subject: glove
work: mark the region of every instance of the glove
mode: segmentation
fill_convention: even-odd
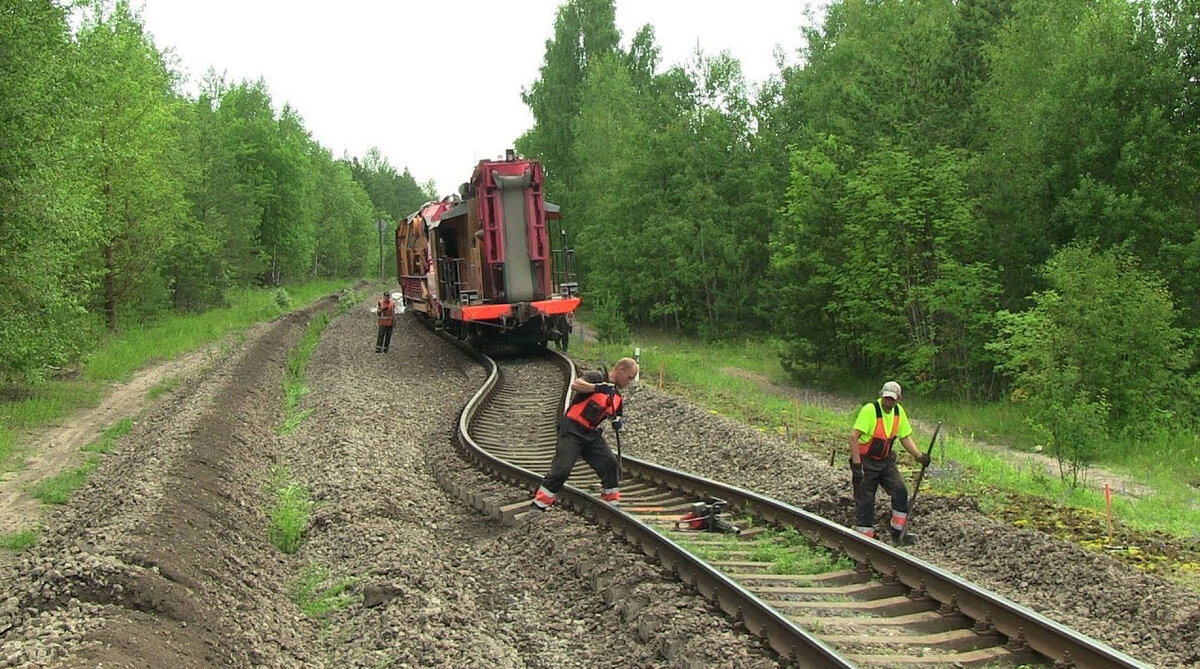
[[[854,489],[857,490],[864,478],[864,472],[862,462],[857,463],[851,462],[850,466],[852,474],[852,484]]]
[[[623,421],[622,417],[618,416],[618,417],[614,418],[612,422],[612,426],[615,432],[620,432],[623,427]]]
[[[602,393],[611,396],[615,394],[617,390],[615,384],[603,382],[595,384],[595,392]]]
[[[916,458],[917,462],[925,466],[929,465],[931,461],[931,458],[929,454],[919,452]]]

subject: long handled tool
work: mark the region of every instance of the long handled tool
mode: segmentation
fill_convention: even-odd
[[[619,486],[622,470],[622,461],[621,446],[620,431],[615,429],[614,430],[614,434],[616,438],[617,446],[617,457],[618,461],[617,480]]]
[[[616,438],[618,462],[617,478],[618,486],[620,481],[622,469],[622,458],[620,432],[615,427],[613,431]],[[601,370],[604,382],[609,382],[609,376],[608,371],[605,365],[601,364]],[[611,394],[608,399],[609,406],[611,409],[612,397]]]
[[[896,544],[903,547],[905,538],[912,521],[915,514],[915,503],[928,463],[931,462],[931,455],[942,423],[939,421],[936,426],[929,446],[926,452],[926,458],[915,478],[913,493],[910,498],[908,515],[904,527],[901,531]]]

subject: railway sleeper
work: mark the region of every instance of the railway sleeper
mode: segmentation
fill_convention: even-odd
[[[877,634],[901,635],[906,634],[933,634],[969,626],[969,621],[961,616],[946,616],[930,611],[925,611],[906,615],[887,618],[864,618],[856,616],[800,615],[787,616],[791,620],[806,629],[816,630],[833,635],[862,633],[864,627]]]
[[[962,652],[940,654],[931,653],[903,655],[899,654],[862,654],[846,653],[845,658],[860,666],[903,667],[990,667],[1001,665],[1017,667],[1030,663],[1036,663],[1039,659],[1032,654],[1023,652],[1015,653],[999,645],[992,647]]]
[[[749,588],[753,593],[760,597],[799,601],[813,601],[821,598],[844,597],[860,601],[869,601],[904,595],[906,590],[901,586],[889,586],[876,581],[836,586],[809,586],[805,587],[783,586],[767,586]]]
[[[864,617],[888,617],[933,610],[931,603],[927,601],[913,600],[904,595],[865,601],[802,601],[775,599],[763,600],[768,604],[783,613],[803,613],[811,615],[844,615],[848,613],[860,614]]]

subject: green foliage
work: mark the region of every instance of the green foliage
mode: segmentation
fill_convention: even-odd
[[[126,2],[118,2],[110,9],[99,3],[85,13],[77,41],[80,56],[89,69],[81,92],[87,121],[81,134],[83,166],[98,197],[98,242],[88,257],[87,273],[95,277],[99,288],[94,298],[109,331],[116,331],[119,315],[137,317],[163,310],[167,301],[167,288],[159,259],[168,253],[174,243],[177,223],[186,217],[188,203],[184,196],[183,159],[176,109],[179,102],[173,93],[173,76]]]
[[[557,9],[553,37],[546,42],[545,56],[534,83],[522,93],[522,98],[534,117],[535,125],[517,140],[517,148],[522,154],[540,159],[545,169],[548,197],[570,211],[573,203],[574,180],[578,169],[574,155],[575,125],[580,109],[581,90],[591,67],[616,52],[620,35],[615,26],[615,4],[613,0],[568,0]]]
[[[319,565],[311,565],[304,568],[291,588],[291,598],[304,615],[314,618],[325,618],[329,613],[346,608],[355,598],[347,592],[358,582],[358,578],[348,577],[334,580],[331,584],[329,568]]]
[[[989,347],[1001,355],[1000,369],[1015,380],[1014,398],[1029,403],[1033,419],[1071,462],[1087,462],[1099,444],[1118,449],[1127,441],[1107,441],[1105,433],[1143,435],[1168,422],[1179,408],[1178,380],[1191,361],[1191,355],[1183,345],[1183,333],[1173,325],[1176,314],[1171,296],[1159,280],[1139,269],[1130,255],[1117,250],[1097,252],[1090,245],[1074,244],[1065,247],[1047,262],[1044,273],[1051,289],[1034,295],[1031,308],[1022,313],[1001,313],[1001,336]],[[1077,441],[1091,440],[1093,447]]]
[[[15,552],[21,552],[33,546],[37,541],[39,534],[37,530],[33,529],[26,529],[0,534],[0,548]]]
[[[272,474],[269,487],[274,503],[268,515],[270,524],[268,531],[269,540],[282,552],[291,554],[297,551],[309,522],[313,505],[307,487],[291,479],[289,473],[284,469],[277,469]]]
[[[91,333],[80,323],[86,316],[86,293],[92,285],[90,275],[81,269],[84,251],[97,239],[95,193],[80,162],[79,138],[87,118],[76,81],[84,75],[72,40],[63,7],[43,0],[15,0],[6,2],[0,27],[0,76],[5,94],[0,95],[0,228],[0,383],[40,380],[87,349]]]
[[[311,413],[311,409],[300,410],[299,405],[304,396],[310,391],[305,382],[305,374],[307,363],[320,338],[320,334],[330,321],[328,314],[320,313],[308,322],[304,336],[289,355],[283,385],[285,399],[284,414],[284,421],[279,430],[279,434],[287,434],[294,430]]]
[[[274,290],[272,294],[274,300],[276,304],[282,311],[286,311],[290,307],[291,299],[285,288],[281,287]]]
[[[610,343],[625,343],[631,340],[631,332],[623,317],[617,301],[611,298],[598,300],[591,312],[591,323],[595,330],[597,335],[602,341]]]
[[[987,374],[990,362],[978,352],[991,333],[990,307],[999,292],[992,272],[985,263],[971,261],[981,234],[979,219],[974,217],[964,178],[968,163],[962,153],[939,147],[923,158],[898,147],[886,146],[871,154],[851,173],[836,167],[851,156],[834,137],[817,147],[793,155],[793,178],[788,193],[786,224],[777,232],[772,246],[774,271],[790,282],[788,295],[796,300],[818,298],[800,313],[816,323],[787,315],[794,299],[781,303],[780,327],[795,338],[787,356],[794,369],[832,352],[825,334],[832,328],[843,355],[866,370],[878,373],[897,372],[918,383],[944,385],[967,392]]]
[[[160,319],[151,325],[129,328],[119,337],[105,337],[81,372],[69,378],[55,379],[36,384],[14,384],[6,389],[5,399],[0,401],[0,469],[13,468],[17,441],[16,431],[36,428],[59,420],[80,408],[97,405],[110,382],[126,380],[137,370],[159,357],[173,357],[238,334],[243,329],[255,323],[277,317],[278,308],[269,289],[238,290],[231,297],[229,306],[199,315],[174,315]],[[341,282],[319,281],[290,287],[296,304],[303,305],[339,289]]]
[[[76,490],[83,486],[91,472],[100,464],[97,456],[89,456],[83,465],[78,468],[66,470],[34,484],[31,490],[32,496],[44,503],[58,505],[65,504]]]
[[[128,416],[119,420],[115,423],[104,430],[99,441],[90,443],[82,447],[83,451],[103,454],[111,452],[115,447],[117,439],[131,431],[134,423],[133,418]]]
[[[171,311],[196,312],[227,305],[230,291],[318,277],[357,277],[378,264],[376,208],[348,161],[338,161],[311,139],[296,109],[276,110],[263,81],[230,83],[210,71],[195,100],[183,96],[180,77],[172,71],[127,0],[103,0],[75,6],[36,0],[13,0],[0,30],[0,75],[6,91],[0,111],[0,263],[0,383],[37,383],[66,366],[78,364],[100,342],[160,319]],[[411,175],[396,176],[391,184],[378,181],[377,193],[397,192],[396,211],[427,199]],[[367,176],[390,170],[377,153]]]

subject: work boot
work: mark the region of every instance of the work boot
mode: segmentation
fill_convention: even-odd
[[[890,532],[893,544],[900,545],[911,545],[915,544],[917,540],[916,536],[911,533],[904,534],[903,541],[901,544],[901,531],[891,528]]]

